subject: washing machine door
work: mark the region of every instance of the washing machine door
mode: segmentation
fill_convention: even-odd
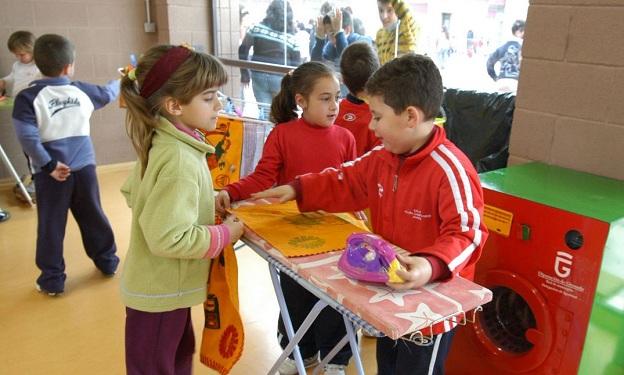
[[[523,373],[532,371],[544,363],[552,347],[554,339],[553,321],[544,297],[532,284],[522,277],[515,273],[502,270],[490,270],[478,282],[493,291],[493,301],[483,306],[483,310],[473,326],[474,332],[484,351],[488,361],[505,372]]]

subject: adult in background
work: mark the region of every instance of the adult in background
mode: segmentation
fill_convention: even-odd
[[[293,20],[293,12],[290,4],[286,1],[286,25],[284,25],[284,0],[273,0],[267,8],[266,15],[261,23],[253,26],[248,30],[239,47],[239,60],[249,60],[249,51],[253,47],[252,61],[283,65],[298,66],[301,62],[301,55],[295,34],[296,30]],[[273,98],[280,90],[281,77],[283,75],[241,68],[241,82],[244,86],[249,84],[251,79],[253,92],[257,102],[270,104]],[[259,105],[259,118],[265,120],[268,116],[268,106]]]

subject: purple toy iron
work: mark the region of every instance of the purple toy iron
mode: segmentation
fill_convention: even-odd
[[[396,254],[391,245],[381,237],[370,233],[354,233],[348,237],[346,249],[343,252],[338,262],[338,268],[351,278],[364,281],[378,283],[395,282],[400,283],[404,281],[396,275],[396,269],[404,269],[396,258]]]

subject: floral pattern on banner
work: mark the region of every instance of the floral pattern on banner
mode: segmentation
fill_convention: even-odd
[[[227,185],[231,183],[236,182],[240,179],[243,141],[243,124],[242,120],[235,119],[224,117],[218,117],[215,131],[208,131],[199,130],[204,136],[205,142],[215,148],[215,154],[208,154],[207,159],[208,165],[212,175],[213,185],[215,189],[222,189]]]

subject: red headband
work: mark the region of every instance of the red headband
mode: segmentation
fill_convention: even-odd
[[[185,47],[176,46],[170,49],[162,56],[159,59],[148,72],[140,90],[140,94],[143,98],[147,99],[163,85],[186,59],[191,55],[191,50]]]

